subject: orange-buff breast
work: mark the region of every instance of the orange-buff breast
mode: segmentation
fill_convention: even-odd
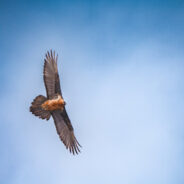
[[[60,98],[61,99],[54,99],[45,101],[42,105],[41,105],[44,110],[51,111],[55,110],[60,109],[62,110],[64,106],[64,100]]]

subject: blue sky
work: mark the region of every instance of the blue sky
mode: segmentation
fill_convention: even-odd
[[[1,65],[0,69],[1,85],[0,93],[1,109],[0,138],[0,183],[13,184],[28,183],[63,183],[68,184],[75,183],[140,184],[184,184],[184,178],[184,135],[184,85],[183,81],[184,75],[184,56],[183,52],[184,46],[184,3],[180,1],[141,1],[136,1],[11,1],[0,1],[0,51]],[[55,129],[52,118],[47,122],[34,117],[29,111],[30,104],[34,97],[39,94],[45,95],[42,72],[44,56],[47,50],[53,48],[59,55],[58,65],[63,95],[67,103],[67,110],[75,130],[76,137],[83,147],[80,155],[72,157],[60,141]]]

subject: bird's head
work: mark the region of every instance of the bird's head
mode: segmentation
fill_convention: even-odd
[[[58,101],[60,104],[65,105],[66,105],[66,103],[62,97],[60,96],[62,95],[56,94],[54,97],[54,99]]]
[[[53,98],[51,99],[58,100],[62,97],[58,94],[56,94],[52,97]]]

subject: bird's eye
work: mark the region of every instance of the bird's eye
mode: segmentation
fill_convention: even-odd
[[[57,99],[58,98],[57,94],[55,97],[54,95],[54,99]]]

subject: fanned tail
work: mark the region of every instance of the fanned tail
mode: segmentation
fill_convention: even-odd
[[[30,107],[30,113],[31,111],[34,115],[40,117],[38,118],[49,120],[49,119],[51,115],[49,111],[44,110],[41,106],[47,99],[47,98],[41,95],[40,95],[36,97],[33,101]]]

